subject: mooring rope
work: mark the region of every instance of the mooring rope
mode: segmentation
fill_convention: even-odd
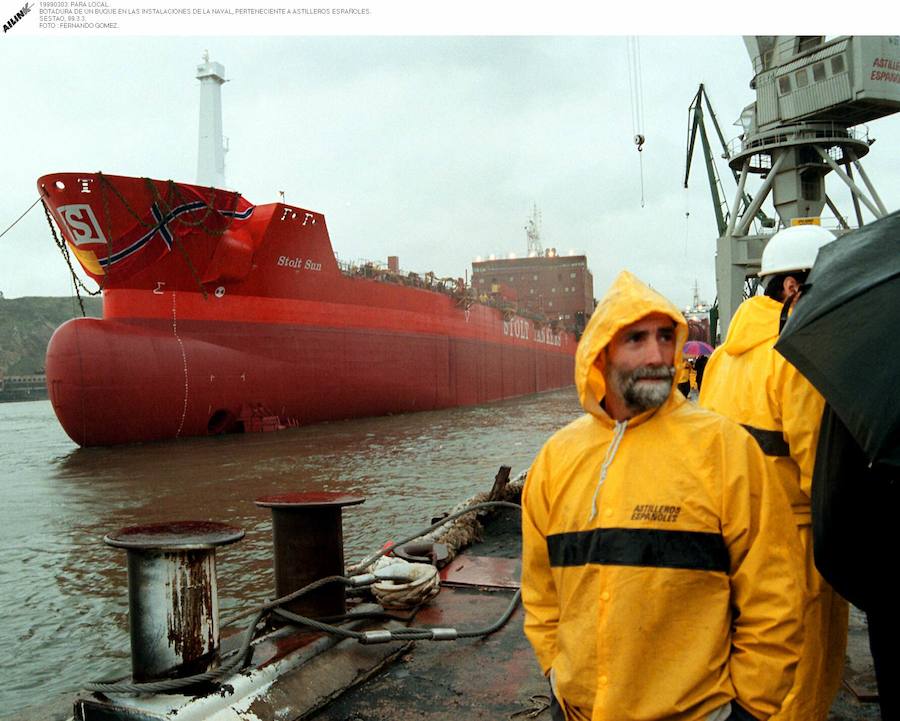
[[[10,230],[21,220],[41,201],[40,195],[32,204],[29,208],[22,213],[13,223],[0,233],[0,239]]]
[[[380,549],[364,559],[349,570],[358,572],[366,568],[379,558],[405,544],[424,536],[440,527],[469,513],[483,509],[504,507],[521,509],[521,505],[507,501],[485,501],[452,513],[432,524],[427,528]]]
[[[95,291],[89,290],[78,277],[73,267],[67,244],[64,239],[58,238],[47,204],[42,199],[42,203],[50,230],[55,243],[66,263],[71,276],[77,300],[84,318],[86,314],[79,288],[89,295],[94,296],[99,295],[102,290],[102,286]]]

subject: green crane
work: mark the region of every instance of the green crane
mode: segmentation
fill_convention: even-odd
[[[691,166],[698,130],[702,146],[707,175],[719,237],[724,236],[727,231],[730,211],[714,159],[704,120],[704,103],[722,148],[722,157],[726,160],[730,160],[730,152],[702,82],[689,107],[689,124],[687,144],[687,154],[684,187],[688,187]],[[718,298],[710,313],[711,337],[715,338],[718,316]],[[755,215],[764,227],[774,227],[774,222],[762,210],[758,210]],[[751,205],[752,197],[744,191],[741,198],[743,211]],[[739,180],[737,171],[732,168],[731,173],[737,185]],[[746,290],[746,295],[754,294],[756,290],[755,286]]]
[[[726,143],[707,95],[702,82],[689,107],[689,122],[686,169],[684,181],[684,188],[688,187],[692,159],[698,130],[703,148],[703,153],[719,236],[723,235],[727,228],[727,217],[728,209],[722,186],[713,157],[704,122],[703,103],[704,99],[710,116],[723,148],[726,159],[728,155]]]
[[[703,102],[705,104],[722,148],[722,157],[726,160],[730,160],[730,152],[702,82],[689,107],[689,121],[686,169],[683,187],[688,187],[692,159],[697,135],[699,131],[718,231],[720,237],[726,233],[729,211],[724,191],[714,160],[704,121]],[[774,222],[760,209],[755,215],[764,227],[774,227]],[[750,194],[745,192],[742,197],[743,210],[749,207],[752,200]],[[731,171],[736,184],[738,183],[738,172],[732,167]]]

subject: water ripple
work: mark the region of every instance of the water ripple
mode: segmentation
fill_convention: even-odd
[[[125,554],[102,543],[103,534],[131,525],[183,519],[223,521],[245,528],[246,536],[240,543],[220,549],[217,558],[221,615],[273,595],[270,512],[253,505],[256,497],[292,491],[325,490],[366,496],[364,505],[344,509],[345,560],[356,561],[387,540],[409,534],[462,499],[489,487],[500,464],[512,465],[515,473],[528,465],[546,438],[581,412],[572,389],[477,407],[326,424],[277,433],[188,440],[106,449],[77,449],[59,428],[48,402],[0,404],[0,486],[4,499],[0,513],[0,588],[0,645],[5,651],[0,662],[0,707],[5,715],[77,690],[83,682],[123,674],[129,670]]]

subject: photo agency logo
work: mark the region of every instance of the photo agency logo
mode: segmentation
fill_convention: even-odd
[[[33,4],[27,3],[8,20],[3,24],[3,33],[5,34],[25,16],[33,9]]]

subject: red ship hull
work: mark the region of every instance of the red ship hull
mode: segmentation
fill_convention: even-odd
[[[107,445],[246,430],[259,430],[331,420],[472,405],[571,385],[576,343],[573,334],[469,300],[463,292],[449,293],[342,273],[336,263],[322,216],[282,204],[248,207],[246,220],[209,231],[209,222],[162,227],[184,198],[172,199],[139,227],[132,218],[163,185],[157,181],[68,174],[41,177],[38,184],[65,237],[88,272],[93,269],[104,288],[104,318],[71,320],[55,331],[47,350],[46,373],[51,402],[64,429],[78,445]],[[132,255],[125,254],[155,230],[172,230],[170,252],[160,252],[147,241]],[[120,271],[114,259],[123,257],[131,267]]]

